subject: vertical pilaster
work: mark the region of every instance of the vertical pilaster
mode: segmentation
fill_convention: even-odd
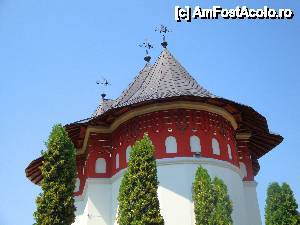
[[[247,225],[261,225],[261,218],[260,214],[258,201],[257,196],[256,188],[257,186],[257,182],[253,181],[245,181],[243,182],[244,186],[245,199],[246,207],[246,215],[248,223]]]
[[[247,181],[253,181],[254,179],[254,174],[252,165],[252,161],[249,146],[249,140],[251,136],[251,134],[249,133],[240,133],[236,135],[237,146],[239,158],[240,166],[240,167],[243,171],[242,165],[243,166],[244,163],[246,169],[246,173],[244,179],[242,180]]]

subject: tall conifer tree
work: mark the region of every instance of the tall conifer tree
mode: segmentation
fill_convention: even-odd
[[[66,131],[60,124],[54,126],[46,144],[47,150],[42,153],[43,159],[43,163],[40,169],[42,173],[43,179],[41,182],[41,187],[42,191],[36,200],[37,209],[34,215],[36,221],[35,225],[70,225],[74,222],[75,216],[74,212],[75,210],[73,195],[75,187],[76,165],[75,148]]]
[[[118,200],[119,202],[118,221],[119,225],[163,225],[164,221],[160,213],[160,208],[157,193],[158,184],[156,163],[154,155],[154,147],[148,135],[144,135],[143,139],[136,142],[131,151],[130,158],[127,169],[121,183]]]
[[[211,216],[211,220],[209,224],[217,225],[228,225],[233,224],[233,222],[231,217],[232,209],[232,202],[231,202],[228,194],[227,187],[222,180],[216,177],[215,177],[212,183],[213,184],[214,196],[214,206],[213,212]]]
[[[193,193],[194,209],[196,221],[196,225],[207,225],[209,224],[210,216],[213,210],[214,204],[214,198],[212,182],[207,170],[202,167],[199,167],[196,172],[195,178],[195,182],[193,184]]]
[[[293,192],[288,184],[284,182],[281,187],[277,182],[274,182],[269,185],[267,192],[267,196],[265,210],[265,225],[283,225],[287,224],[292,225],[300,225],[299,214],[297,211],[298,206],[294,196]]]
[[[228,195],[226,186],[222,180],[218,178],[216,178],[212,181],[206,169],[200,166],[196,171],[195,180],[193,184],[193,196],[195,217],[196,221],[196,225],[232,225],[233,223],[231,216],[232,210],[232,204]]]

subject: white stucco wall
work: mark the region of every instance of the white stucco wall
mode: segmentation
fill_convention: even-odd
[[[117,197],[118,199],[119,189],[123,175],[125,171],[126,170],[123,170],[119,172],[119,173],[112,177],[112,198],[111,213],[112,211],[111,217],[112,225],[117,225],[117,216],[118,202]]]
[[[81,196],[79,197],[75,197],[75,205],[76,209],[75,216],[76,214],[75,223],[73,224],[79,225],[83,224],[87,224],[88,221],[86,220],[88,219],[87,215],[88,213],[87,196]]]
[[[256,190],[257,184],[255,181],[245,181],[244,184],[245,199],[247,203],[246,206],[247,214],[247,218],[248,224],[246,225],[258,224],[256,225],[261,225],[261,219],[259,207]]]
[[[250,225],[247,221],[251,217],[251,225],[260,225],[259,209],[253,198],[257,201],[256,192],[251,185],[245,184],[242,180],[242,174],[240,169],[227,162],[214,159],[204,158],[178,158],[162,159],[157,161],[158,176],[159,182],[158,195],[161,209],[161,213],[165,221],[165,225],[195,225],[192,198],[192,186],[197,168],[201,165],[206,168],[211,176],[218,176],[224,181],[228,188],[229,194],[233,204],[233,212],[232,217],[235,225]],[[117,211],[117,200],[120,183],[125,170],[122,170],[110,179],[104,178],[99,178],[87,179],[86,187],[82,197],[77,197],[76,201],[77,211],[77,217],[74,225],[117,225],[116,221]],[[249,207],[246,205],[249,201],[251,202]],[[255,221],[252,217],[256,217]]]
[[[192,200],[192,184],[194,180],[195,173],[199,165],[201,165],[206,168],[211,176],[219,176],[225,183],[227,185],[230,197],[233,202],[234,210],[232,216],[235,225],[244,225],[246,216],[245,213],[245,205],[243,185],[239,169],[226,162],[213,159],[201,158],[174,158],[172,159],[164,159],[159,161],[158,170],[158,176],[160,183],[158,191],[158,195],[160,200],[161,212],[165,220],[166,225],[194,224],[194,216]]]
[[[75,204],[77,209],[76,212],[76,219],[74,225],[111,225],[111,207],[112,202],[111,197],[111,179],[105,178],[89,178],[86,182],[85,188],[82,196],[76,197],[75,200]]]

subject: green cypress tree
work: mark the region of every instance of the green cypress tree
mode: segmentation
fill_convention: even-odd
[[[281,189],[283,201],[283,205],[282,203],[285,212],[283,213],[287,216],[283,219],[285,219],[283,222],[284,224],[297,225],[295,224],[299,225],[298,221],[299,217],[297,209],[298,207],[298,205],[294,196],[294,194],[290,187],[287,183],[283,183]]]
[[[131,198],[133,197],[130,189],[131,185],[129,182],[131,176],[130,175],[128,172],[125,172],[124,176],[120,185],[118,200],[119,204],[118,215],[117,221],[118,219],[118,224],[121,225],[128,224],[128,225],[132,224],[133,220],[133,215],[132,210],[133,212],[133,206],[131,201],[130,203]]]
[[[297,211],[298,206],[294,196],[293,192],[288,184],[284,182],[281,187],[277,182],[274,182],[269,185],[267,192],[267,196],[265,210],[265,221],[266,225],[287,225],[285,224],[294,225],[299,225],[299,215]]]
[[[266,225],[268,225],[279,224],[280,218],[279,210],[279,206],[278,202],[281,201],[281,189],[280,185],[276,182],[269,184],[267,191],[267,196],[265,210],[265,221]]]
[[[232,210],[232,202],[231,202],[228,194],[227,187],[222,180],[216,177],[215,177],[213,181],[213,186],[215,201],[214,203],[215,207],[211,216],[211,219],[209,224],[214,225],[232,225],[233,223],[231,216]]]
[[[232,210],[232,204],[229,197],[226,186],[222,180],[218,178],[216,178],[212,181],[206,169],[200,166],[196,171],[195,180],[193,184],[193,196],[195,217],[196,221],[196,225],[232,225],[233,223],[231,216]]]
[[[194,209],[196,221],[196,225],[205,225],[209,224],[210,217],[212,212],[214,208],[214,200],[215,202],[214,196],[212,182],[207,170],[200,166],[196,171],[195,180],[193,184],[193,193]]]
[[[59,123],[53,127],[47,143],[46,142],[47,151],[42,152],[43,159],[43,163],[40,169],[42,173],[43,179],[41,182],[41,187],[42,191],[36,200],[37,208],[36,212],[33,214],[36,222],[35,225],[69,225],[73,223],[76,215],[74,213],[75,209],[73,195],[75,187],[76,163],[75,148],[66,131]]]
[[[164,221],[160,213],[160,208],[157,193],[158,184],[156,163],[154,155],[154,147],[149,137],[145,134],[142,140],[136,142],[132,148],[130,155],[130,158],[127,169],[121,183],[118,199],[119,203],[118,217],[117,219],[119,225],[163,225]]]

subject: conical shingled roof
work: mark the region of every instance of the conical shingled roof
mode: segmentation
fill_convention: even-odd
[[[95,111],[92,115],[92,117],[95,117],[101,114],[102,114],[111,108],[114,103],[114,100],[110,99],[102,99],[99,105]]]
[[[216,97],[197,83],[197,82],[185,69],[174,57],[168,50],[169,49],[165,48],[160,55],[154,65],[143,69],[126,91],[116,100],[112,107],[112,108],[116,108],[141,102],[149,100],[160,99],[169,97],[182,96],[190,96],[209,97],[211,98]]]

